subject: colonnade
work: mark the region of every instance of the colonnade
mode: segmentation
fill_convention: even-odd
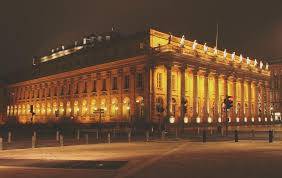
[[[223,108],[223,101],[226,96],[232,96],[233,100],[233,107],[228,112],[229,122],[261,122],[270,120],[270,115],[269,110],[270,106],[269,87],[268,81],[260,80],[239,73],[237,74],[229,74],[228,71],[213,70],[189,65],[169,65],[166,64],[152,67],[153,85],[153,107],[155,107],[156,99],[158,97],[163,97],[163,96],[155,92],[156,69],[163,67],[165,68],[166,82],[167,86],[164,95],[165,102],[166,116],[172,116],[181,121],[184,117],[188,117],[189,121],[198,123],[225,122],[226,118]],[[175,83],[172,79],[172,71],[177,71],[180,75],[180,85],[176,95],[172,96],[172,82]],[[176,104],[178,107],[177,114],[176,116],[172,110],[172,101],[173,97],[181,98]],[[191,100],[193,101],[188,101],[188,106],[186,112],[182,109],[182,99]],[[186,82],[187,82],[192,79],[192,91],[188,91]],[[157,114],[155,110],[155,116]]]

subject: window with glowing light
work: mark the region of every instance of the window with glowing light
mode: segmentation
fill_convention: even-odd
[[[160,89],[162,88],[162,73],[157,73],[157,88]]]
[[[129,75],[126,75],[124,78],[124,89],[129,89],[129,84],[130,80]]]

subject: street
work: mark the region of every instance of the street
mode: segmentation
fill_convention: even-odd
[[[5,150],[0,152],[0,177],[11,178],[19,178],[28,177],[39,178],[60,177],[82,177],[84,178],[93,177],[105,178],[110,177],[122,178],[129,177],[135,178],[152,177],[172,178],[170,177],[189,177],[193,178],[208,177],[253,177],[257,178],[270,177],[280,177],[280,166],[282,158],[282,142],[269,143],[266,141],[241,141],[235,144],[233,141],[211,142],[203,143],[184,140],[170,141],[165,141],[136,142],[132,143],[120,143],[70,146],[28,149]],[[120,165],[110,167],[105,167],[110,162],[115,162]],[[58,166],[59,161],[64,166]]]

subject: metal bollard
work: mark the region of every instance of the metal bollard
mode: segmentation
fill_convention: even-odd
[[[80,130],[78,128],[77,133],[77,139],[79,142],[80,138]]]
[[[99,132],[97,130],[96,135],[96,139],[99,140]]]
[[[271,130],[269,130],[269,143],[272,143],[273,141],[273,131]]]
[[[254,139],[255,135],[255,132],[252,128],[252,136]]]
[[[176,129],[175,136],[177,140],[178,138],[178,129],[176,127]]]
[[[88,138],[89,140],[88,135],[89,134],[86,134],[85,137],[86,144],[88,144]]]
[[[204,128],[203,133],[203,143],[207,142],[206,141],[206,130]]]
[[[36,146],[36,136],[33,135],[32,138],[32,148],[35,148]]]
[[[238,135],[238,131],[236,130],[234,131],[234,135],[235,139],[234,137],[236,143],[237,141],[238,143],[239,138]]]
[[[9,131],[8,134],[8,143],[11,143],[12,139],[11,137],[12,137],[11,131]]]
[[[198,126],[197,130],[197,134],[200,135],[200,128]]]
[[[213,130],[211,126],[210,128],[210,134],[212,137],[213,134]]]
[[[34,138],[35,137],[37,137],[37,134],[35,130],[33,133]]]
[[[131,140],[131,132],[128,132],[128,141],[130,144]]]
[[[165,140],[165,131],[162,131],[161,134],[161,140]]]
[[[59,141],[59,131],[57,129],[56,134],[56,141]]]
[[[113,131],[113,138],[117,137],[116,136],[116,128],[114,128]]]
[[[108,141],[109,145],[111,142],[111,134],[109,132],[107,136]]]
[[[4,138],[0,137],[0,150],[3,150],[3,139]]]
[[[148,143],[149,139],[149,131],[146,131],[146,140]]]
[[[61,147],[64,146],[63,135],[60,135],[59,138],[60,145]]]
[[[225,129],[221,128],[221,136],[224,136],[224,130]]]

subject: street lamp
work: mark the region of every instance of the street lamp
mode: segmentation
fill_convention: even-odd
[[[169,119],[169,121],[172,125],[175,121],[175,118],[172,114]]]
[[[209,115],[208,119],[208,123],[211,123],[212,121],[212,119]]]
[[[185,115],[184,119],[183,119],[185,124],[189,123],[188,122],[188,117],[186,116]]]
[[[199,115],[196,119],[196,122],[199,123],[200,123],[200,119]]]

